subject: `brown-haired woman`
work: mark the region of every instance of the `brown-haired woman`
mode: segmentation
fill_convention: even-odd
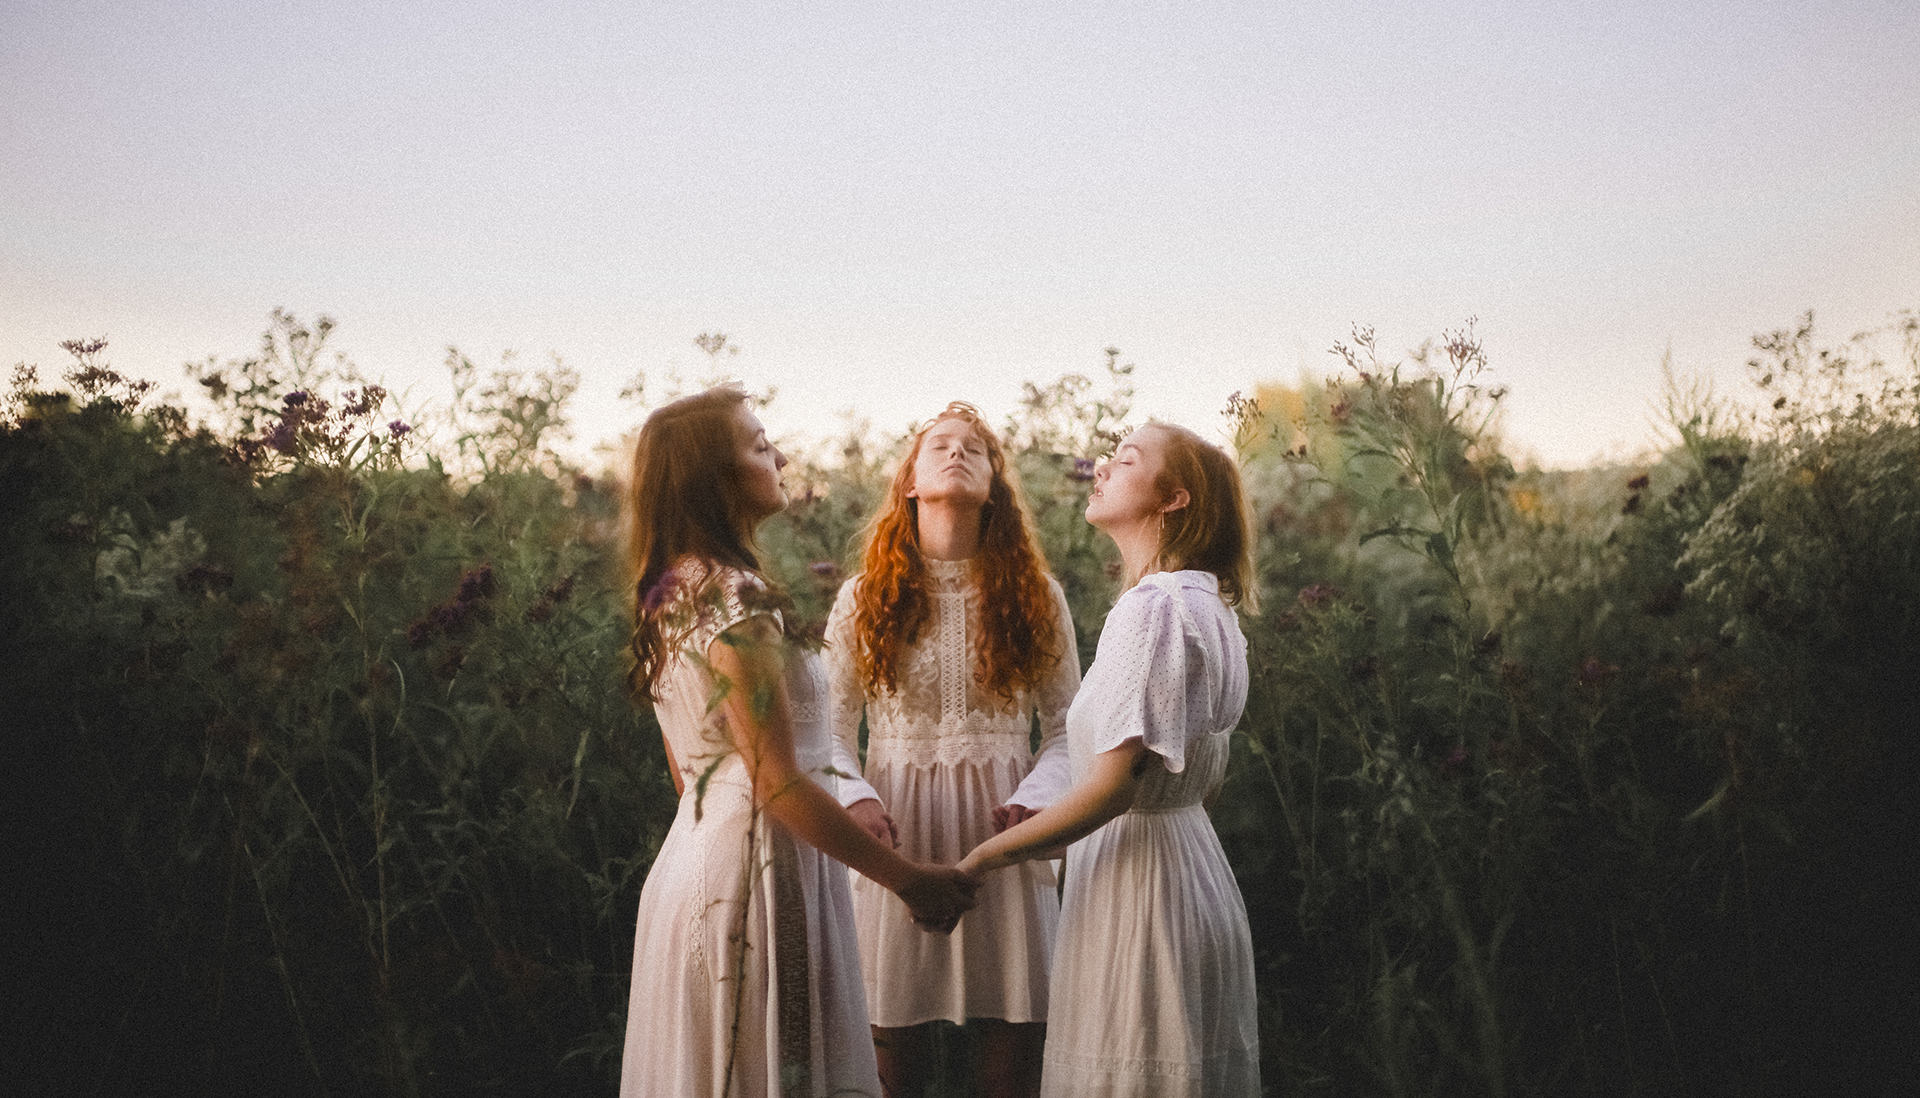
[[[626,519],[634,597],[633,688],[654,703],[680,801],[678,813],[641,891],[621,1087],[622,1096],[879,1095],[845,871],[831,857],[895,892],[927,924],[943,924],[970,906],[974,882],[948,867],[911,863],[860,825],[815,781],[830,765],[825,676],[818,657],[789,644],[768,583],[760,574],[752,537],[756,525],[786,505],[779,472],[786,463],[737,388],[720,387],[674,402],[649,415],[636,444]]]
[[[959,866],[980,875],[1069,847],[1041,1094],[1047,1095],[1230,1097],[1260,1093],[1251,941],[1243,900],[1202,803],[1225,774],[1229,732],[1240,720],[1248,685],[1246,642],[1230,605],[1250,606],[1252,572],[1247,511],[1237,469],[1227,455],[1184,428],[1155,423],[1134,432],[1098,472],[1086,518],[1117,542],[1130,583],[1105,620],[1095,659],[1066,721],[1074,785],[1052,807],[985,842]]]
[[[827,631],[838,767],[857,774],[854,747],[863,707],[870,730],[864,780],[842,780],[841,799],[881,837],[895,839],[912,858],[951,862],[1003,825],[1051,802],[1068,784],[1059,735],[1080,678],[1072,621],[1059,585],[1050,577],[998,438],[971,407],[956,402],[918,432],[869,531],[862,572],[841,588]],[[1037,1084],[1058,902],[1051,866],[1037,862],[981,888],[978,906],[948,939],[916,932],[898,901],[865,881],[854,882],[855,911],[882,1083],[894,1098],[920,1095],[928,1069],[927,1024],[940,1019],[966,1024],[979,1053],[976,1092],[991,1097],[1031,1094]],[[1036,710],[1042,738],[1037,765],[1029,739]]]

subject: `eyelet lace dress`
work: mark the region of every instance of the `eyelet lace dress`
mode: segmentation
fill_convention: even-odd
[[[1069,778],[1063,734],[1066,712],[1080,684],[1071,615],[1058,584],[1049,579],[1062,657],[1034,697],[1021,696],[1010,707],[977,685],[979,592],[970,562],[927,561],[932,613],[919,639],[902,657],[898,691],[868,699],[853,659],[855,577],[843,585],[828,621],[827,648],[836,767],[844,774],[838,796],[844,806],[876,795],[895,820],[904,856],[951,865],[993,834],[991,809],[1007,802],[1043,808],[1065,791]],[[1058,908],[1054,862],[1032,862],[989,876],[952,936],[933,935],[913,925],[901,900],[864,878],[854,876],[853,896],[869,1010],[875,1026],[896,1027],[977,1017],[1039,1023],[1047,1018],[1048,983]],[[863,780],[855,749],[863,705],[870,730]],[[1042,738],[1037,756],[1031,747],[1030,728],[1037,710]]]
[[[716,709],[708,711],[715,683],[702,661],[683,653],[672,661],[657,686],[656,716],[679,766],[685,790],[674,822],[645,881],[640,901],[621,1083],[621,1098],[709,1098],[775,1095],[880,1097],[880,1089],[862,988],[847,869],[787,832],[754,804],[750,779]],[[797,764],[827,787],[832,748],[825,720],[827,689],[821,659],[811,654],[791,662],[786,678]],[[682,563],[676,593],[694,626],[683,651],[705,655],[718,634],[750,615],[739,594],[760,582],[745,573],[726,571],[717,576],[718,595],[696,596],[703,568]],[[719,760],[701,792],[698,778]]]
[[[1201,800],[1224,778],[1230,732],[1244,709],[1248,680],[1245,638],[1210,572],[1152,573],[1120,598],[1105,621],[1095,659],[1067,719],[1072,774],[1082,780],[1095,756],[1136,737],[1161,759],[1142,776],[1132,809],[1069,848],[1041,1091],[1047,1098],[1237,1098],[1260,1094],[1255,991],[1250,934],[1243,899]]]

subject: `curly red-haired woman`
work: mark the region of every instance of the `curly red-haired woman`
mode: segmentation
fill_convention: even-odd
[[[843,586],[829,620],[827,635],[837,766],[857,773],[854,747],[863,707],[870,733],[864,780],[842,780],[841,801],[879,837],[895,839],[911,859],[952,862],[1003,827],[1051,803],[1069,783],[1061,732],[1080,678],[1072,621],[1060,586],[1050,576],[998,438],[971,407],[956,402],[918,433],[870,530],[861,573]],[[927,1073],[927,1023],[943,1019],[967,1025],[979,1050],[978,1094],[1030,1095],[1038,1080],[1057,907],[1055,875],[1046,862],[1033,862],[983,885],[973,910],[949,938],[918,932],[899,900],[867,881],[854,882],[855,916],[883,1086],[893,1098],[919,1095]],[[1037,713],[1042,739],[1037,757],[1029,739]]]

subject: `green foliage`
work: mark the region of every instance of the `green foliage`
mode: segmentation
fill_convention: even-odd
[[[614,498],[584,477],[553,478],[503,460],[471,484],[370,456],[392,451],[287,438],[317,394],[260,426],[285,447],[162,432],[155,419],[105,405],[30,399],[0,443],[0,465],[17,520],[7,525],[8,692],[24,709],[16,745],[53,763],[45,814],[51,832],[75,833],[107,904],[76,906],[70,930],[139,973],[132,996],[101,999],[101,1030],[126,1043],[184,1047],[179,1055],[149,1058],[111,1043],[91,1069],[113,1090],[544,1091],[559,1077],[584,1087],[617,1071],[634,899],[674,808],[656,729],[623,695],[625,624],[607,543]],[[527,437],[508,426],[477,438],[484,454],[524,454]]]
[[[1846,1020],[1897,1014],[1902,976],[1868,959],[1897,949],[1920,691],[1920,321],[1905,313],[1890,328],[1823,349],[1810,321],[1756,339],[1757,416],[1697,384],[1669,380],[1670,449],[1639,467],[1515,471],[1491,434],[1500,398],[1470,326],[1390,363],[1364,328],[1337,350],[1348,372],[1310,395],[1268,390],[1229,406],[1256,517],[1263,616],[1247,619],[1254,688],[1215,814],[1255,924],[1265,1077],[1276,1094],[1700,1094],[1888,1089],[1897,1054]],[[636,896],[676,805],[650,712],[624,696],[626,621],[613,544],[618,485],[573,471],[552,452],[578,379],[564,368],[480,370],[450,350],[459,401],[443,415],[389,421],[385,393],[324,350],[330,330],[276,311],[259,356],[198,374],[216,405],[213,429],[196,429],[77,340],[64,392],[20,366],[0,425],[4,630],[0,678],[26,780],[13,833],[32,907],[23,1013],[86,1040],[32,1045],[22,1082],[136,1092],[610,1092],[618,1070]],[[1006,437],[1089,660],[1117,585],[1112,547],[1082,520],[1092,465],[1128,424],[1132,370],[1108,351],[1105,394],[1084,374],[1029,387]],[[761,530],[760,548],[800,627],[822,622],[905,442],[852,424],[842,437],[795,449],[788,510]],[[712,373],[737,350],[723,335],[701,335]]]

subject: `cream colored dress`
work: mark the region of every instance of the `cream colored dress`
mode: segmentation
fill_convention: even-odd
[[[621,1081],[621,1098],[758,1098],[775,1095],[880,1097],[880,1088],[860,977],[847,870],[755,809],[749,778],[711,702],[715,681],[700,661],[684,655],[672,661],[657,686],[656,716],[678,762],[685,790],[674,822],[645,881],[640,901]],[[826,678],[818,655],[794,660],[786,677],[796,759],[801,769],[831,787]],[[684,650],[704,655],[718,634],[750,614],[737,592],[759,582],[743,573],[727,572],[719,594],[695,601],[700,610]]]
[[[1094,757],[1136,737],[1161,761],[1142,775],[1131,809],[1069,848],[1041,1091],[1044,1098],[1242,1098],[1259,1094],[1257,1015],[1250,932],[1242,895],[1201,801],[1224,778],[1230,733],[1241,716],[1248,690],[1247,645],[1234,614],[1219,597],[1217,579],[1208,572],[1184,571],[1148,575],[1116,602],[1103,627],[1094,663],[1067,720],[1074,780],[1083,779]]]
[[[1009,707],[976,684],[979,595],[970,562],[927,561],[932,612],[917,641],[903,657],[898,691],[868,699],[854,663],[854,597],[859,575],[843,585],[828,621],[826,651],[832,694],[830,716],[843,805],[876,795],[895,820],[904,856],[951,865],[994,833],[990,812],[1006,802],[1042,809],[1064,792],[1070,780],[1064,740],[1065,716],[1081,681],[1072,620],[1060,586],[1048,578],[1062,657],[1035,697],[1021,696]],[[875,1026],[900,1027],[942,1019],[960,1023],[973,1016],[1036,1023],[1047,1019],[1049,973],[1059,909],[1053,862],[1031,862],[987,877],[973,908],[949,937],[916,928],[898,897],[856,875],[853,896],[869,1010]],[[855,749],[863,706],[870,730],[863,780]],[[1029,738],[1036,711],[1042,737],[1036,754]]]

